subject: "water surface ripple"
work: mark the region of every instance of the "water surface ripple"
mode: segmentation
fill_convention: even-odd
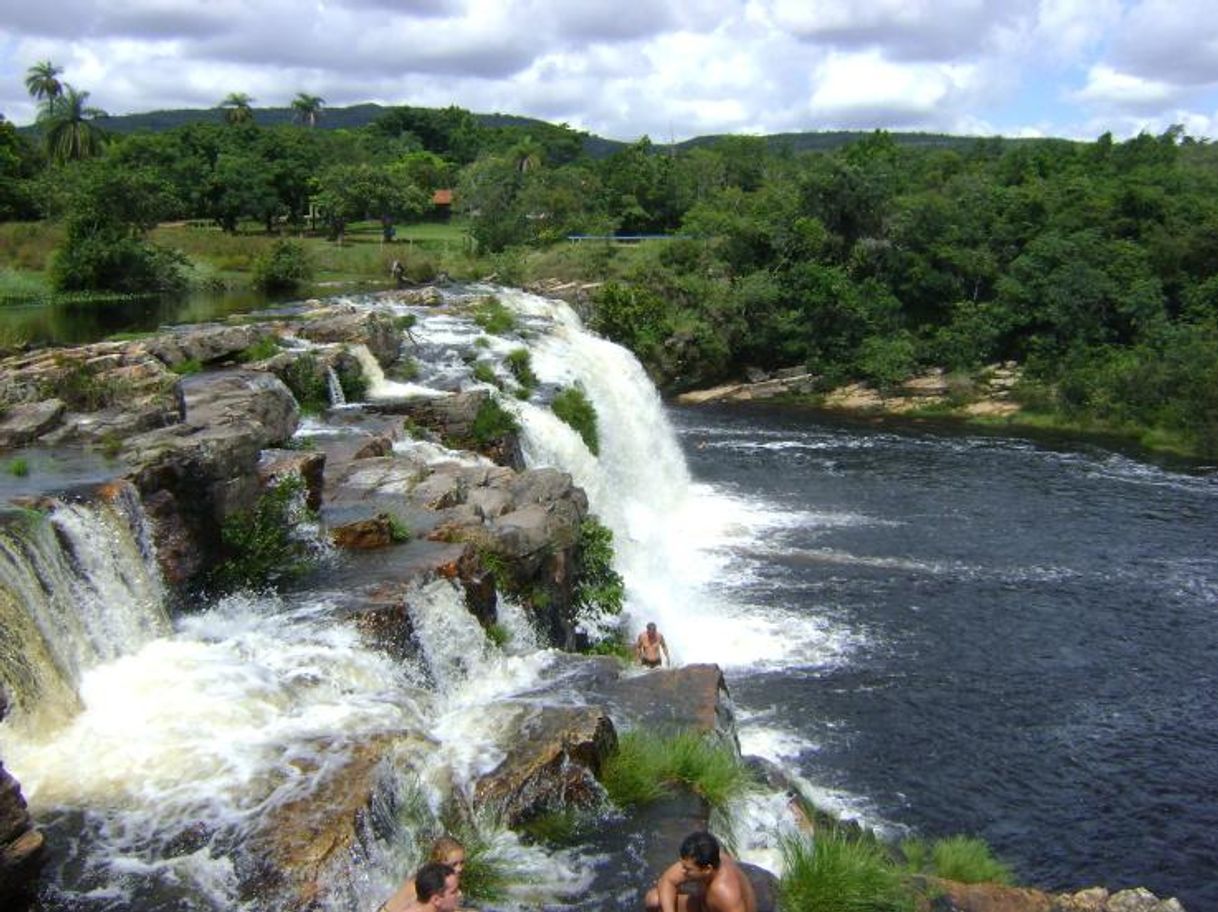
[[[1144,885],[1161,896],[1175,895],[1191,910],[1218,909],[1218,552],[1218,477],[1174,472],[1091,449],[1061,450],[1017,440],[834,423],[778,410],[721,408],[672,411],[695,481],[768,510],[775,518],[764,532],[729,543],[732,595],[765,611],[814,614],[857,633],[860,646],[842,662],[822,663],[815,654],[777,668],[730,669],[730,684],[744,715],[804,746],[793,759],[801,774],[825,790],[854,797],[853,811],[879,827],[934,837],[964,831],[982,836],[1026,881],[1052,890]]]

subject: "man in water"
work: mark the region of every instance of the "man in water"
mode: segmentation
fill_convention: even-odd
[[[671,661],[663,635],[659,634],[655,622],[646,624],[646,630],[638,636],[635,646],[637,658],[644,667],[651,668],[659,667],[662,663],[661,656],[662,650],[664,660],[671,666]]]
[[[667,869],[645,899],[645,908],[650,912],[756,912],[757,906],[753,887],[746,875],[729,855],[722,853],[717,839],[708,832],[698,831],[686,837],[679,849],[679,861]]]
[[[413,904],[408,907],[408,912],[456,912],[462,896],[458,883],[458,875],[452,866],[437,862],[430,862],[421,867],[415,876],[414,883],[416,898]]]

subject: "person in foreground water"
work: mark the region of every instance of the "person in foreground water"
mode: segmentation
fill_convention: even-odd
[[[408,912],[456,912],[461,899],[461,895],[457,873],[451,866],[438,862],[429,862],[419,869],[414,878],[415,900],[406,908]]]
[[[662,665],[661,652],[666,663],[671,667],[671,661],[664,636],[658,632],[655,622],[651,622],[646,625],[646,630],[638,635],[635,646],[636,654],[640,662],[645,667],[653,669]]]
[[[456,876],[458,885],[464,866],[466,855],[464,847],[460,842],[450,836],[441,836],[433,845],[428,859],[429,865],[438,863],[451,869]],[[380,907],[377,912],[405,912],[418,908],[414,904],[418,897],[416,891],[417,878],[406,881],[391,898]]]
[[[710,832],[697,831],[684,838],[679,850],[679,860],[662,874],[656,886],[647,892],[644,906],[649,912],[756,912],[757,906],[753,887],[746,875],[731,857],[722,851],[717,839]]]

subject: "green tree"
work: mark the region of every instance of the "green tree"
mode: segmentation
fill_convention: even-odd
[[[245,92],[232,92],[219,105],[224,111],[224,121],[231,125],[237,125],[253,123],[254,117],[252,106],[254,99]]]
[[[368,218],[413,218],[425,211],[431,198],[420,188],[389,168],[365,164],[332,166],[319,177],[316,202],[332,232],[341,240],[346,226],[350,221]]]
[[[50,60],[43,60],[29,67],[25,79],[25,85],[29,93],[35,100],[51,104],[63,94],[64,85],[58,78],[63,72],[62,68],[53,64]]]
[[[319,96],[311,95],[299,92],[291,104],[296,121],[311,128],[315,126],[322,113],[325,100]]]
[[[153,172],[120,167],[102,160],[76,165],[72,174],[64,176],[70,182],[64,244],[53,259],[51,273],[54,284],[59,290],[102,290],[124,292],[178,291],[185,285],[182,270],[185,260],[179,253],[146,242],[143,236],[173,204],[171,188]]]
[[[95,157],[101,153],[106,143],[105,133],[96,122],[97,118],[106,117],[105,111],[87,105],[90,92],[80,91],[65,84],[63,94],[53,101],[49,100],[44,104],[37,121],[45,139],[48,157],[54,162],[76,161]]]

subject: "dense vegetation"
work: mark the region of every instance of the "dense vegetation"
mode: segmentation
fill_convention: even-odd
[[[30,93],[43,92],[38,145],[0,122],[0,220],[55,219],[60,245],[49,265],[7,258],[9,284],[21,288],[31,270],[45,269],[59,289],[172,290],[209,275],[207,266],[149,242],[148,227],[168,219],[215,225],[214,232],[330,237],[336,246],[361,219],[385,226],[431,216],[433,191],[450,188],[473,262],[465,271],[513,284],[543,272],[604,282],[588,309],[591,326],[635,350],[664,389],[677,390],[740,375],[745,367],[806,367],[828,385],[857,378],[887,388],[932,365],[967,378],[986,364],[1011,360],[1024,367],[1019,395],[1027,407],[1082,425],[1145,433],[1153,443],[1213,456],[1218,448],[1218,150],[1175,129],[1118,143],[1108,134],[1094,142],[913,139],[902,143],[880,131],[836,148],[807,149],[807,143],[741,136],[657,149],[646,138],[596,159],[586,154],[586,136],[568,128],[508,117],[490,121],[459,109],[390,108],[363,127],[322,130],[322,99],[303,95],[293,105],[296,123],[263,126],[241,92],[225,98],[216,121],[106,138],[83,93],[60,83],[48,62],[30,70]],[[302,249],[282,247],[260,259],[254,278],[270,288],[307,281],[316,266]],[[629,248],[604,242],[565,243],[568,236],[616,234],[667,237]],[[436,264],[409,264],[425,275]]]

